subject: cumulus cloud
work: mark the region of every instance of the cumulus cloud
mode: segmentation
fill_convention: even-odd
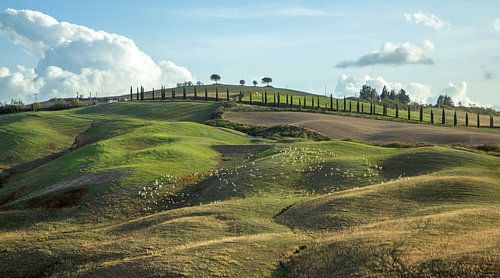
[[[398,43],[386,42],[380,49],[368,54],[362,56],[355,60],[348,60],[340,62],[336,66],[337,68],[360,67],[375,65],[394,65],[417,64],[422,64],[431,65],[435,63],[431,58],[426,55],[434,51],[435,47],[431,41],[425,40],[421,47],[413,45],[408,42],[402,43]]]
[[[451,28],[451,24],[441,19],[433,14],[426,13],[422,12],[417,12],[413,13],[404,13],[403,16],[404,16],[407,23],[415,25],[422,24],[425,26],[432,28],[439,31],[440,30],[448,30]]]
[[[431,94],[431,87],[428,85],[416,82],[410,82],[406,84],[398,82],[390,82],[381,77],[375,77],[365,74],[343,74],[339,76],[335,90],[337,96],[351,95],[358,94],[363,85],[368,85],[373,88],[377,89],[378,93],[381,93],[384,86],[391,90],[393,89],[397,91],[402,88],[408,93],[412,101],[420,103],[425,103],[428,101]]]
[[[157,63],[148,55],[139,49],[134,41],[124,36],[95,30],[82,26],[66,22],[61,22],[50,16],[37,11],[8,9],[0,15],[0,34],[7,38],[12,43],[21,47],[29,54],[39,59],[36,69],[19,66],[16,72],[3,68],[0,77],[0,99],[6,100],[14,97],[26,100],[26,96],[38,92],[41,99],[47,99],[53,97],[61,97],[74,96],[76,92],[99,92],[99,96],[120,94],[126,92],[129,85],[142,85],[147,88],[162,85],[172,85],[180,81],[194,80],[193,76],[186,68],[178,66],[168,60]]]
[[[493,30],[496,32],[500,32],[500,19],[495,19],[493,22]]]
[[[467,93],[467,82],[464,81],[456,85],[450,82],[447,87],[443,88],[441,92],[441,94],[450,96],[453,100],[455,104],[456,105],[460,104],[465,106],[469,106],[474,105],[479,106],[479,103],[472,101],[469,97]]]

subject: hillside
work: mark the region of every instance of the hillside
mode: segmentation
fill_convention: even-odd
[[[3,175],[0,185],[0,273],[2,277],[48,276],[213,277],[305,277],[354,276],[494,277],[499,275],[500,224],[500,158],[481,151],[453,148],[447,145],[397,148],[340,140],[314,141],[304,137],[284,137],[278,133],[265,137],[255,137],[230,129],[202,124],[220,114],[221,102],[179,101],[123,102],[97,105],[68,110],[19,113],[0,116],[0,165]],[[495,140],[497,131],[479,131]],[[380,141],[390,143],[405,138],[393,137]],[[439,130],[429,129],[430,137]],[[231,120],[231,112],[222,116]]]

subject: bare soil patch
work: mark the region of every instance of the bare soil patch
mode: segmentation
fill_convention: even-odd
[[[376,143],[402,142],[409,143],[416,143],[425,142],[435,144],[451,144],[480,145],[496,143],[500,142],[500,131],[496,130],[488,132],[478,130],[474,128],[446,127],[432,126],[427,124],[409,123],[343,116],[314,113],[296,112],[229,112],[224,114],[224,118],[230,121],[243,124],[259,126],[272,126],[285,124],[298,126],[319,132],[333,139],[352,139]]]

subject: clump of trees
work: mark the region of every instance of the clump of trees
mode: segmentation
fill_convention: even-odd
[[[397,104],[408,105],[410,102],[410,98],[404,89],[400,89],[397,93],[394,89],[390,91],[384,86],[380,95],[379,96],[376,89],[371,87],[371,86],[364,84],[360,91],[360,98],[372,102],[382,102],[384,106],[394,108]]]
[[[440,95],[437,100],[436,105],[438,107],[446,106],[453,107],[454,107],[454,103],[451,97],[446,95]]]
[[[1,103],[0,101],[0,114],[14,113],[24,111],[25,109],[25,104],[20,100],[11,99],[11,101],[10,103],[4,102],[6,103]]]

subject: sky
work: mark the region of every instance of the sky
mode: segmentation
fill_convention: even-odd
[[[391,89],[406,89],[413,101],[420,103],[434,103],[439,94],[449,94],[458,104],[500,107],[500,1],[397,1],[319,1],[116,1],[2,0],[0,4],[0,101],[9,101],[13,98],[32,103],[35,92],[39,99],[74,96],[79,92],[86,95],[90,92],[98,92],[99,96],[128,93],[129,87],[142,85],[147,88],[170,86],[183,81],[198,81],[209,83],[209,76],[213,73],[220,74],[222,82],[236,84],[243,78],[248,84],[265,76],[273,77],[273,87],[284,87],[337,96],[349,96],[357,94],[362,85],[367,84],[381,92],[384,85]]]

